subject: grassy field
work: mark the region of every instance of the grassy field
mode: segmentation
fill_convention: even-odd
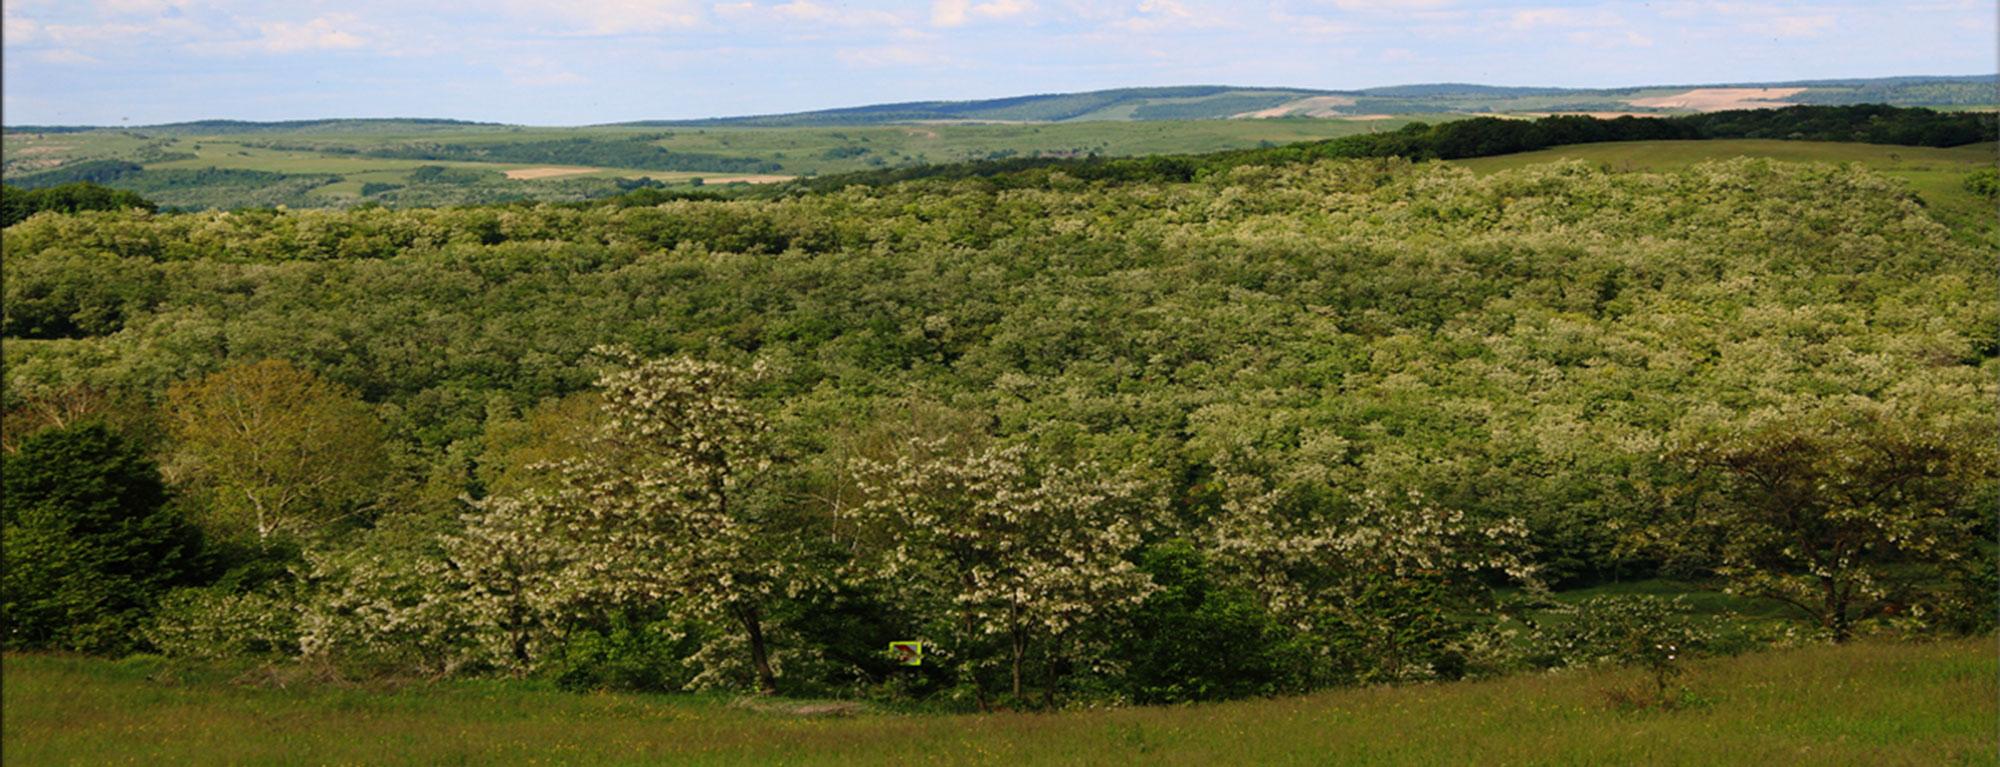
[[[1698,703],[1677,711],[1618,711],[1607,705],[1604,690],[1637,683],[1634,672],[1613,670],[1516,676],[1483,682],[1339,691],[1303,697],[1190,707],[1113,709],[1046,714],[926,715],[867,713],[845,718],[808,718],[737,707],[720,698],[564,693],[522,683],[469,682],[387,689],[252,686],[164,671],[155,663],[28,655],[5,658],[4,753],[8,764],[205,763],[258,764],[339,763],[394,764],[533,763],[834,764],[869,763],[1064,764],[1911,764],[1994,764],[2000,744],[2000,665],[1990,638],[1929,644],[1861,643],[1844,647],[1822,646],[1698,662],[1686,680]]]

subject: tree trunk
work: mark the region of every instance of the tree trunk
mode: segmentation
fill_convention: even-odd
[[[1058,676],[1057,663],[1062,656],[1060,642],[1051,645],[1045,653],[1043,680],[1044,685],[1043,694],[1043,707],[1048,710],[1053,710],[1057,704],[1055,699]]]
[[[1012,695],[1017,703],[1021,700],[1023,693],[1023,684],[1022,675],[1026,644],[1025,628],[1021,625],[1020,607],[1017,603],[1010,608],[1010,614],[1012,626]]]
[[[764,694],[772,694],[776,693],[775,675],[770,664],[767,643],[762,630],[760,615],[755,607],[743,607],[738,610],[738,616],[744,627],[749,643],[752,660],[758,679],[759,691]]]
[[[1826,612],[1825,623],[1832,633],[1832,641],[1837,644],[1846,642],[1851,636],[1851,629],[1846,611],[1846,604],[1834,579],[1823,577],[1821,579],[1824,595],[1824,608]]]
[[[1013,637],[1012,658],[1012,695],[1017,701],[1021,699],[1023,692],[1023,661],[1025,653],[1025,640],[1020,631],[1016,630]]]

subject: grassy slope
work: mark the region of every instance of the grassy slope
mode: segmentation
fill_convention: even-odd
[[[534,762],[754,764],[948,763],[1365,764],[1993,764],[1999,737],[2000,665],[1990,638],[1922,645],[1864,644],[1803,649],[1700,662],[1687,681],[1706,704],[1678,712],[1617,712],[1604,705],[1603,689],[1635,682],[1630,671],[1525,675],[1486,682],[1339,691],[1304,697],[1192,707],[964,716],[866,714],[848,719],[799,719],[732,708],[715,699],[640,695],[575,695],[508,683],[462,682],[388,692],[318,688],[271,689],[232,686],[216,681],[149,681],[146,665],[48,656],[6,657],[4,748],[8,763],[529,763]]]

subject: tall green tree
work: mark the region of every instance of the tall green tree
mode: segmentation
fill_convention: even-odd
[[[137,645],[137,629],[163,592],[196,573],[200,534],[171,507],[157,466],[133,445],[101,423],[84,423],[43,431],[27,438],[4,463],[4,541],[6,568],[0,578],[0,623],[5,625],[4,645],[9,648],[55,648],[94,652],[119,652]]]
[[[1948,569],[1983,555],[1980,532],[1990,512],[1994,478],[1994,423],[1977,407],[1952,413],[1916,404],[1843,397],[1764,409],[1737,417],[1701,414],[1673,455],[1709,481],[1687,500],[1690,514],[1664,539],[1679,545],[1716,541],[1717,570],[1732,591],[1784,602],[1810,617],[1838,643],[1850,639],[1859,620],[1927,603]]]
[[[370,408],[349,390],[281,360],[266,360],[231,368],[169,389],[167,410],[178,444],[174,465],[208,495],[208,521],[221,531],[247,531],[265,545],[277,538],[304,538],[365,515],[379,496],[387,466],[381,427]]]

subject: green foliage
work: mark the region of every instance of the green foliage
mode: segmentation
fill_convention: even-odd
[[[1332,158],[1402,158],[1414,160],[1456,159],[1496,156],[1570,144],[1687,139],[1771,138],[1945,147],[2000,140],[2000,124],[1979,114],[1871,105],[1850,106],[1797,106],[1771,110],[1744,110],[1652,118],[1625,116],[1607,119],[1578,115],[1558,115],[1529,120],[1482,117],[1434,124],[1411,123],[1391,132],[1361,134],[1282,146],[1191,155],[1109,159],[1025,158],[851,173],[794,181],[790,186],[826,193],[857,184],[874,185],[921,179],[983,179],[1006,188],[1043,186],[1056,174],[1089,180],[1128,183],[1178,182],[1239,167],[1305,163]]]
[[[1933,448],[1993,414],[1997,315],[1988,253],[1944,228],[1904,185],[1861,168],[1741,160],[1625,174],[1571,162],[1487,173],[1381,158],[1212,167],[1168,157],[1133,165],[1130,180],[1047,171],[1034,181],[939,180],[765,200],[682,199],[649,189],[617,204],[348,211],[39,215],[7,230],[8,310],[37,320],[7,325],[7,407],[62,409],[64,392],[105,391],[142,404],[258,359],[289,359],[381,425],[379,462],[340,509],[391,511],[302,540],[300,654],[426,673],[533,673],[572,628],[589,628],[606,644],[577,650],[577,674],[655,655],[612,630],[608,608],[654,609],[697,623],[699,683],[754,684],[751,624],[764,631],[774,687],[796,691],[913,690],[943,698],[1015,688],[1076,699],[1176,698],[1479,672],[1497,614],[1496,588],[1538,567],[1570,584],[1671,573],[1704,580],[1752,562],[1784,581],[1811,571],[1718,523],[1769,505],[1714,457],[1784,454],[1788,429],[1813,435],[1802,463],[1816,477],[1883,447],[1965,468],[1921,477],[1906,496],[1866,506],[1885,525],[1990,541],[1991,527],[1959,525],[1992,496],[1990,477]],[[1118,655],[1155,581],[1129,559],[1145,541],[1196,540],[1208,585],[1146,619],[1197,627],[1282,625],[1241,686],[1121,678],[1142,660]],[[1900,539],[1857,560],[1917,584],[1865,613],[1924,633],[1976,627],[1966,596],[1991,577]],[[682,383],[764,359],[767,372],[722,389],[626,386],[615,429],[588,398],[596,344],[620,341]],[[936,642],[937,677],[897,677],[867,658],[888,638]],[[882,492],[847,471],[860,459],[886,465],[882,481],[937,479],[956,493]],[[960,456],[1012,451],[1024,468],[966,479]],[[1880,415],[1879,429],[1854,419],[1786,421],[1829,402]],[[915,581],[907,591],[881,567],[901,545]],[[266,561],[223,590],[242,594],[272,584]],[[963,569],[938,553],[950,535],[970,540]],[[703,428],[684,419],[711,406],[734,414]],[[582,561],[619,574],[568,580]],[[170,455],[202,444],[178,431]]]
[[[418,184],[467,185],[497,177],[496,173],[492,171],[434,165],[423,165],[410,170],[407,175],[409,183]]]
[[[749,173],[772,172],[781,169],[778,164],[752,157],[670,151],[654,143],[656,136],[625,136],[471,144],[443,143],[409,144],[360,150],[356,153],[367,156],[406,159],[575,165],[667,171],[708,171]]]
[[[0,187],[0,227],[10,226],[41,211],[55,211],[67,213],[95,210],[120,210],[136,208],[151,212],[158,207],[136,193],[105,187],[85,181],[33,189],[8,186]]]
[[[1677,456],[1715,484],[1688,483],[1691,531],[1677,530],[1666,539],[1672,546],[1714,540],[1718,570],[1735,592],[1778,600],[1809,616],[1836,641],[1847,641],[1859,621],[1931,599],[1927,594],[1945,581],[1940,570],[1962,568],[1964,562],[1989,555],[1981,543],[1992,521],[1984,511],[1996,497],[1995,430],[1991,410],[1910,381],[1896,398],[1884,403],[1858,397],[1802,402],[1791,407],[1760,409],[1736,418],[1703,411],[1689,417]]]
[[[272,660],[294,657],[298,651],[298,620],[295,599],[258,592],[238,592],[225,588],[184,588],[165,594],[143,634],[148,642],[162,653],[171,657],[222,660],[246,658]]]
[[[670,621],[622,612],[612,615],[607,624],[600,627],[579,627],[571,630],[539,665],[538,672],[568,690],[622,690],[664,692],[680,691],[692,683],[696,670],[687,662],[699,648],[701,641]]]
[[[0,579],[0,622],[7,626],[3,644],[9,649],[61,649],[117,654],[141,645],[138,630],[165,590],[188,579],[197,564],[199,535],[171,506],[156,466],[131,444],[101,424],[87,423],[40,432],[27,438],[4,462],[4,500],[0,500],[7,567]]]
[[[9,178],[9,184],[23,189],[40,189],[82,183],[101,184],[121,180],[142,172],[145,168],[137,163],[120,160],[90,160],[78,162],[67,163],[54,169]]]
[[[1966,190],[1989,201],[2000,200],[2000,169],[1986,168],[1966,175],[1962,184]]]
[[[1651,596],[1602,596],[1582,600],[1557,613],[1555,624],[1537,628],[1530,650],[1539,666],[1580,666],[1606,663],[1643,668],[1657,679],[1669,679],[1682,673],[1684,664],[1706,649],[1714,638],[1691,618],[1691,608],[1684,598],[1665,599]]]
[[[1615,706],[1623,708],[1676,708],[1689,700],[1689,695],[1670,686],[1686,672],[1687,662],[1714,642],[1713,635],[1689,618],[1691,609],[1684,599],[1615,596],[1590,598],[1569,607],[1560,624],[1551,629],[1538,629],[1533,639],[1533,651],[1543,663],[1553,665],[1611,664],[1642,669],[1650,683],[1644,690],[1613,688],[1606,693]]]
[[[1179,703],[1271,695],[1306,688],[1304,672],[1310,662],[1299,642],[1246,591],[1230,588],[1215,580],[1203,555],[1190,541],[1176,540],[1151,547],[1140,557],[1140,566],[1159,588],[1135,610],[1113,657],[1124,665],[1123,679],[1134,702],[1148,704]]]
[[[0,302],[0,334],[14,338],[74,338],[111,335],[122,328],[127,317],[144,312],[164,297],[165,286],[158,273],[137,263],[91,250],[74,251],[60,250],[35,259],[7,259],[0,269],[4,277],[4,300]]]

